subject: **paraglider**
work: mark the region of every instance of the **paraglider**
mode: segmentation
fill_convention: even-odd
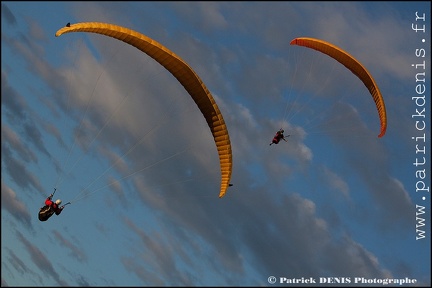
[[[380,123],[380,133],[377,137],[382,137],[385,135],[387,126],[387,120],[385,104],[381,93],[375,81],[363,65],[356,59],[345,51],[338,47],[325,41],[313,38],[301,37],[293,39],[290,43],[292,45],[304,46],[321,52],[333,58],[342,64],[360,79],[369,91],[376,105],[378,112]]]
[[[213,136],[219,156],[221,179],[219,198],[224,196],[229,186],[232,172],[232,152],[229,134],[223,117],[212,95],[199,77],[195,72],[186,62],[173,52],[161,44],[150,38],[136,31],[123,27],[107,23],[91,22],[82,22],[84,23],[70,24],[70,23],[56,32],[55,36],[58,37],[66,33],[73,32],[90,32],[108,36],[124,42],[131,45],[145,53],[167,69],[182,85],[190,95],[204,116]]]
[[[60,206],[63,200],[57,199],[56,201],[52,201],[55,191],[47,197],[45,201],[45,206],[41,208],[38,214],[38,217],[40,221],[47,221],[52,215],[57,214],[55,215],[60,215],[64,208],[67,204],[70,204],[70,202],[65,204],[66,205]]]
[[[275,136],[273,137],[272,141],[269,145],[271,146],[273,144],[277,144],[281,141],[279,140],[284,140],[286,142],[288,141],[284,138],[287,137],[291,136],[290,135],[284,136],[284,131],[285,130],[281,129],[280,130],[276,132]]]

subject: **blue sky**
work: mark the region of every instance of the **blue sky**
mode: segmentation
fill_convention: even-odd
[[[430,188],[430,2],[44,2],[2,2],[2,195],[2,286],[291,286],[280,280],[308,278],[319,280],[328,277],[350,280],[352,286],[357,276],[371,282],[380,279],[415,279],[415,286],[431,286],[430,192],[415,190],[423,185]],[[89,33],[69,33],[56,38],[54,33],[68,22],[105,22],[131,28],[157,41],[184,59],[196,72],[213,95],[223,115],[229,131],[233,153],[232,185],[224,198],[219,198],[220,179],[219,160],[211,133],[200,111],[177,80],[160,65],[143,53],[121,41]],[[387,108],[388,126],[386,135],[379,139],[379,121],[376,108],[366,88],[356,76],[330,57],[307,48],[289,45],[292,39],[303,36],[323,39],[344,49],[364,64],[380,87]],[[71,201],[60,216],[54,216],[46,222],[37,221],[37,212],[53,189],[64,203]],[[279,127],[291,135],[286,143],[268,146]],[[416,76],[425,75],[425,92],[418,94]],[[413,23],[426,27],[426,34],[412,29]],[[419,130],[415,120],[425,120],[425,130]],[[426,165],[413,166],[415,161],[424,157]],[[411,98],[424,95],[425,105]],[[269,276],[277,277],[276,285],[268,283]],[[416,13],[426,16],[426,21],[416,20]],[[423,107],[425,118],[415,116]]]

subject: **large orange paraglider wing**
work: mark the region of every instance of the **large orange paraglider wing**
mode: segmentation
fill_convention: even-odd
[[[385,104],[379,88],[371,75],[361,63],[345,51],[338,47],[322,40],[312,38],[302,37],[293,39],[290,44],[311,48],[321,52],[333,58],[342,64],[358,77],[362,81],[369,91],[372,96],[377,108],[381,125],[381,130],[378,137],[384,136],[387,126],[387,120]]]
[[[56,32],[55,36],[57,37],[70,32],[88,32],[100,34],[115,38],[133,46],[150,56],[168,70],[183,86],[193,99],[204,116],[213,135],[219,156],[221,173],[221,184],[219,196],[220,198],[224,196],[229,185],[232,172],[232,152],[230,140],[227,128],[222,115],[213,97],[202,81],[190,66],[176,54],[154,40],[142,34],[127,28],[107,23],[89,22],[82,22],[84,23],[70,24],[70,23]]]

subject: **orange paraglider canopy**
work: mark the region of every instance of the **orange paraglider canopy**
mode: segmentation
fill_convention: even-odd
[[[58,30],[55,35],[57,37],[70,32],[89,32],[108,36],[124,42],[133,46],[145,53],[167,69],[182,85],[190,95],[204,116],[214,138],[220,160],[221,180],[219,198],[224,196],[230,184],[230,180],[232,172],[232,152],[229,134],[223,117],[213,97],[203,82],[195,72],[184,60],[164,46],[156,41],[136,31],[123,27],[107,23],[91,22],[82,22],[84,23],[71,24],[69,23],[64,27]]]
[[[381,93],[374,79],[364,66],[356,59],[348,53],[340,48],[332,44],[325,41],[313,38],[301,37],[293,39],[290,43],[292,45],[304,46],[321,52],[333,58],[342,64],[358,77],[365,85],[370,93],[376,105],[378,112],[381,125],[381,129],[378,137],[381,137],[385,135],[387,127],[387,120],[385,104]]]

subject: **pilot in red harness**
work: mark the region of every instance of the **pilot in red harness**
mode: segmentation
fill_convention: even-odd
[[[277,144],[281,141],[279,140],[284,140],[286,143],[287,141],[284,136],[284,134],[283,136],[284,130],[282,129],[280,129],[275,135],[272,141],[269,145],[276,144]],[[288,137],[291,135],[286,136]]]

